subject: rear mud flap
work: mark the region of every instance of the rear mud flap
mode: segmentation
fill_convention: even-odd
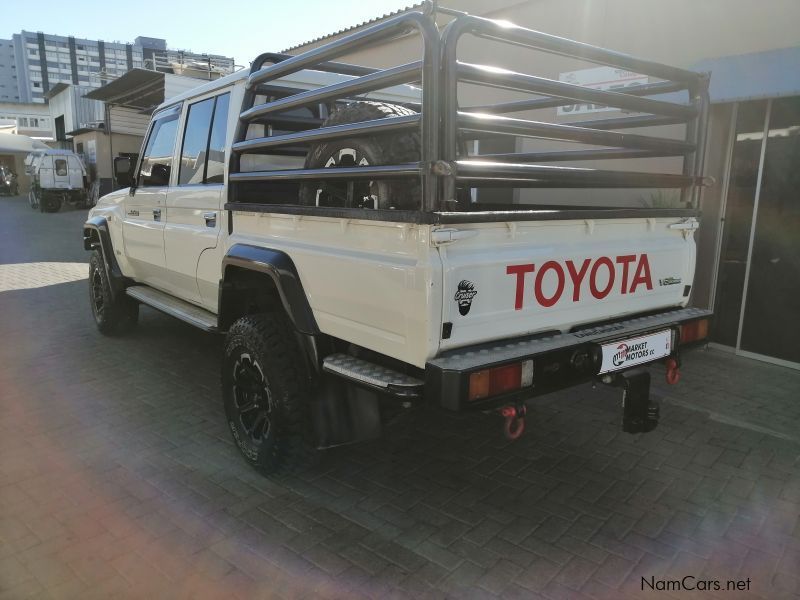
[[[312,416],[318,448],[323,449],[378,438],[381,433],[381,416],[379,396],[375,392],[347,384],[336,377],[324,376],[319,389],[312,403]]]

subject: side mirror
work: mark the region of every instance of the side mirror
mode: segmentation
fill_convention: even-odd
[[[132,160],[128,157],[121,157],[123,156],[113,158],[113,166],[114,176],[120,188],[129,187],[133,184],[133,178],[132,174],[133,166]]]

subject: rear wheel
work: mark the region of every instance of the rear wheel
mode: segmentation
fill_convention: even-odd
[[[42,193],[39,202],[41,211],[43,212],[54,213],[60,211],[62,204],[62,198],[57,194],[46,194]]]
[[[307,377],[303,371],[303,360],[289,323],[282,314],[264,313],[244,317],[235,322],[230,329],[226,339],[222,370],[223,401],[228,424],[235,444],[247,462],[263,474],[276,474],[307,466],[317,455],[315,448],[309,409]]]
[[[302,183],[300,191],[300,201],[303,205],[384,209],[418,209],[421,201],[421,187],[418,179],[393,180],[357,180],[352,180],[352,190],[348,182],[332,180],[324,182]],[[356,137],[320,143],[311,147],[305,162],[305,168],[309,169],[398,164],[418,161],[420,157],[420,141],[418,132],[361,137]],[[323,127],[332,126],[378,119],[416,114],[413,110],[393,104],[378,102],[361,101],[352,103],[336,111],[323,122]]]
[[[90,260],[89,281],[89,298],[92,311],[98,331],[106,335],[112,335],[126,332],[134,328],[138,320],[139,306],[133,299],[121,293],[113,295],[110,282],[107,274],[103,257],[99,250],[93,250]]]

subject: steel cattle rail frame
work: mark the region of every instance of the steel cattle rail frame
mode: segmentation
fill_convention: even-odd
[[[688,71],[502,22],[468,15],[456,18],[445,27],[442,36],[444,92],[442,158],[453,166],[452,174],[443,181],[444,201],[455,199],[458,182],[492,181],[494,185],[504,182],[521,187],[542,187],[542,178],[552,180],[554,187],[674,187],[682,189],[682,199],[697,209],[708,109],[708,77],[704,74]],[[621,91],[599,90],[500,69],[463,63],[458,60],[458,43],[465,34],[489,40],[629,70],[663,80],[657,83],[628,87]],[[607,147],[590,150],[480,156],[471,161],[459,160],[458,141],[488,134],[509,135],[575,142]],[[530,163],[557,160],[582,160],[627,157],[650,157],[684,155],[682,176],[579,169],[572,186],[562,170],[552,169],[552,176],[544,175],[541,166]],[[565,105],[574,101],[587,101],[647,114],[621,118],[557,124],[503,117],[497,114]],[[537,94],[535,99],[459,109],[458,82]],[[613,132],[606,130],[674,123],[687,123],[685,141]],[[687,90],[691,99],[688,105],[646,98],[651,95]]]
[[[236,203],[238,182],[341,178],[345,174],[348,179],[373,179],[421,176],[424,210],[435,210],[438,196],[435,176],[430,166],[438,157],[440,42],[439,31],[430,15],[432,11],[431,3],[425,3],[425,12],[409,12],[296,56],[268,54],[262,56],[253,64],[231,154],[229,177],[231,184],[230,201]],[[361,135],[367,135],[413,129],[420,130],[421,154],[419,162],[405,165],[384,165],[366,166],[333,173],[311,169],[247,172],[240,172],[240,156],[246,152]],[[272,114],[325,101],[336,100],[400,84],[421,81],[422,93],[421,111],[417,115],[387,118],[308,130],[277,136],[245,139],[248,124],[268,120]],[[339,56],[414,33],[419,33],[423,46],[423,60],[383,70],[330,62]],[[302,92],[254,107],[255,98],[263,84],[303,70],[317,70],[357,76],[351,80]],[[269,66],[262,66],[267,61],[274,63]]]
[[[526,207],[496,215],[457,205],[457,186],[584,188],[680,188],[686,210],[671,209],[662,213],[697,214],[708,112],[708,76],[497,21],[436,8],[455,17],[440,33],[435,23],[433,5],[425,1],[422,12],[407,12],[298,55],[263,54],[253,63],[229,161],[229,208],[293,214],[342,215],[363,219],[440,223],[453,222],[554,218],[553,210],[541,211]],[[419,177],[422,182],[421,212],[379,209],[315,207],[237,202],[238,184],[248,182],[297,182],[315,180],[393,179]],[[418,162],[329,169],[288,169],[240,172],[241,155],[281,148],[289,152],[321,141],[418,129],[422,143]],[[464,35],[633,71],[662,81],[627,87],[620,91],[600,90],[458,60],[458,44]],[[421,82],[420,114],[319,128],[322,119],[288,116],[282,113],[301,107],[338,102],[396,85]],[[347,54],[415,33],[422,38],[422,59],[383,70],[330,61]],[[459,143],[492,135],[530,137],[587,144],[596,148],[539,152],[459,156]],[[641,114],[558,124],[508,117],[507,113],[562,106],[577,101],[592,102]],[[650,173],[542,165],[550,161],[683,156],[682,174]],[[533,94],[531,99],[460,108],[458,100],[459,82]],[[270,83],[304,69],[348,75],[354,78],[311,90],[294,90]],[[686,124],[685,140],[680,140],[614,131],[657,125]],[[300,131],[246,140],[249,123],[294,124]],[[650,96],[688,90],[689,104],[657,99]],[[597,216],[636,212],[630,209],[597,209]],[[276,93],[283,96],[256,106],[256,96]],[[576,211],[564,210],[566,219]]]

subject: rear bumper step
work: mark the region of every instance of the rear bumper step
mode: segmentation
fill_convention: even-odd
[[[598,375],[599,366],[592,359],[601,344],[678,326],[685,322],[711,317],[712,311],[696,308],[683,308],[589,327],[561,334],[548,334],[515,338],[452,350],[428,362],[426,366],[426,397],[438,398],[441,405],[449,410],[485,409],[544,394],[595,379]],[[533,385],[518,391],[483,400],[467,402],[470,373],[529,359],[533,360]]]
[[[410,376],[347,354],[337,353],[326,357],[323,361],[323,371],[340,377],[357,384],[397,397],[412,398],[420,396],[424,385],[423,381]]]

